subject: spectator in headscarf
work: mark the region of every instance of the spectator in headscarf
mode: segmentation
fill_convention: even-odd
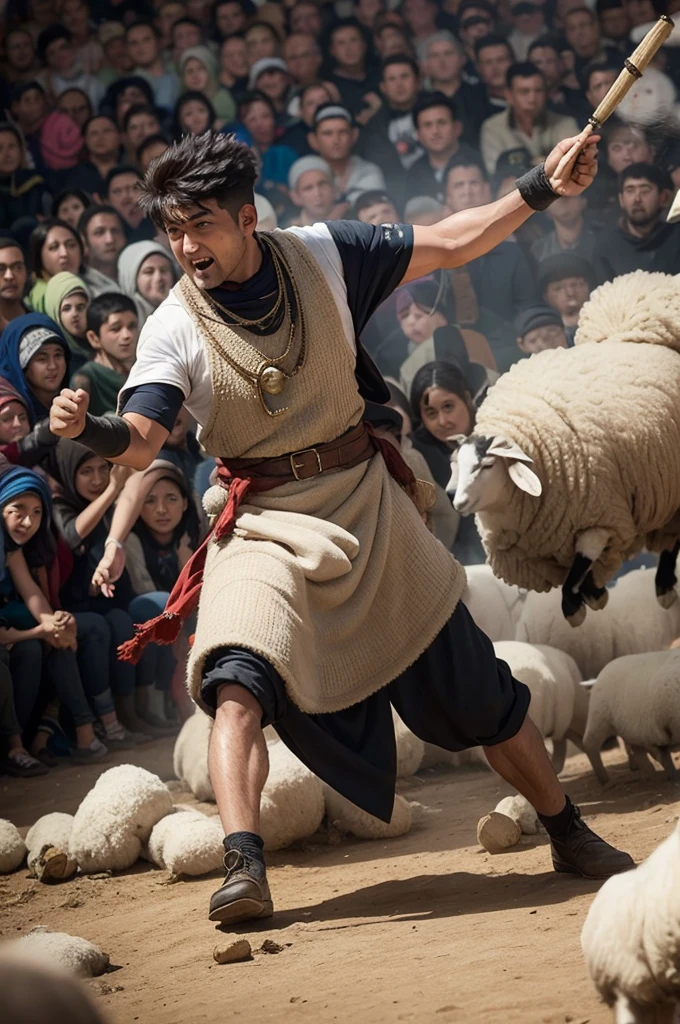
[[[83,279],[69,272],[61,272],[53,277],[47,284],[44,307],[46,315],[58,325],[70,348],[70,369],[72,374],[89,359],[91,354],[86,342],[86,320],[89,301],[89,294]]]
[[[152,241],[141,241],[125,247],[119,256],[118,265],[118,278],[122,292],[133,299],[138,311],[138,324],[139,330],[151,314],[167,297],[176,280],[175,267],[168,251],[162,244]]]
[[[185,50],[180,59],[179,64],[183,88],[188,91],[199,91],[211,102],[220,125],[233,121],[236,114],[236,104],[229,90],[219,82],[219,63],[208,46],[200,45]]]
[[[0,374],[21,394],[27,405],[32,426],[38,421],[47,417],[52,400],[59,392],[68,379],[70,352],[68,344],[56,323],[42,313],[31,313],[13,320],[4,330],[0,339]]]

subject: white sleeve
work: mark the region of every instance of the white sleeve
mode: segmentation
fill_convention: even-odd
[[[159,383],[177,386],[187,400],[191,394],[199,341],[190,318],[184,309],[172,295],[148,318],[141,331],[137,347],[136,359],[125,386],[125,392],[147,383]]]

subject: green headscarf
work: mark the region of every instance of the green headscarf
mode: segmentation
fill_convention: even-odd
[[[26,301],[31,311],[38,313],[45,313],[45,295],[47,287],[47,282],[41,278],[38,278],[32,287],[27,297]]]
[[[206,88],[201,91],[210,99],[218,119],[230,122],[236,117],[236,105],[229,90],[219,83],[219,62],[210,49],[204,45],[198,45],[185,50],[179,60],[180,73],[182,78],[187,61],[192,58],[199,60],[204,66],[208,74],[208,82]]]
[[[59,272],[47,281],[44,299],[44,312],[59,325],[73,355],[85,361],[90,358],[91,354],[75,337],[66,330],[61,320],[60,309],[62,303],[65,298],[77,291],[83,292],[89,301],[90,295],[86,284],[80,277],[69,272]],[[79,367],[72,363],[72,370]]]

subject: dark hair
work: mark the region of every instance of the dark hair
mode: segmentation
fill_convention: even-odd
[[[141,181],[143,177],[139,169],[129,165],[118,165],[110,170],[106,176],[105,183],[105,193],[108,198],[109,192],[112,182],[115,178],[124,174],[133,174],[137,179]]]
[[[595,60],[587,63],[580,73],[579,78],[579,83],[583,92],[586,92],[590,87],[590,81],[593,74],[597,72],[612,72],[617,76],[623,66],[623,61],[618,67],[612,60],[599,61]]]
[[[256,90],[245,92],[240,98],[238,104],[238,116],[241,121],[247,113],[250,106],[256,102],[265,103],[270,109],[274,117],[276,117],[276,109],[271,99],[263,93]]]
[[[92,123],[100,119],[108,120],[114,127],[117,132],[119,132],[118,126],[114,118],[107,114],[101,113],[95,113],[85,121],[81,131],[83,138],[85,138],[87,132]]]
[[[23,545],[17,544],[11,537],[4,522],[4,516],[0,516],[4,538],[4,548],[6,553],[21,550],[29,568],[36,569],[51,565],[56,555],[57,546],[50,522],[50,510],[46,505],[45,498],[37,487],[28,486],[25,491],[6,500],[0,507],[0,514],[6,505],[30,493],[42,504],[42,515],[40,524],[35,534]]]
[[[86,191],[79,189],[68,188],[61,191],[54,199],[52,205],[52,216],[58,219],[58,211],[60,206],[67,198],[74,197],[78,199],[83,204],[84,208],[83,215],[92,202],[91,196]]]
[[[210,33],[212,38],[221,43],[232,35],[222,37],[217,24],[217,12],[218,8],[229,3],[233,3],[240,7],[243,13],[247,19],[253,18],[257,12],[257,8],[251,0],[215,0],[211,8],[210,23]],[[240,33],[235,34],[240,35]]]
[[[121,228],[125,231],[125,224],[120,214],[112,206],[108,205],[92,204],[82,214],[78,223],[78,230],[83,239],[87,239],[87,232],[89,224],[94,217],[100,214],[112,215],[116,217],[120,224]]]
[[[113,121],[117,123],[115,115],[119,99],[128,87],[135,87],[146,96],[146,101],[150,106],[154,106],[154,96],[153,91],[148,81],[140,75],[128,75],[112,83],[108,88],[100,107],[101,113],[111,117]]]
[[[164,135],[160,134],[156,134],[146,137],[143,142],[137,147],[136,156],[137,163],[140,163],[143,155],[146,149],[151,146],[161,142],[167,145],[168,143]]]
[[[410,402],[414,417],[417,421],[421,421],[420,410],[420,405],[424,394],[431,388],[441,388],[450,392],[457,396],[467,404],[471,415],[472,425],[474,425],[474,409],[470,387],[462,371],[453,364],[440,359],[426,364],[419,369],[413,378],[410,395]]]
[[[23,137],[18,127],[10,122],[2,121],[0,124],[0,133],[8,133],[12,134],[18,143],[22,154],[22,160],[26,159],[26,145]]]
[[[54,217],[37,225],[31,233],[29,240],[29,249],[31,270],[38,279],[43,273],[42,250],[50,230],[58,226],[68,231],[76,240],[80,250],[80,261],[82,265],[84,257],[84,245],[79,233],[72,226],[58,218]]]
[[[586,13],[592,21],[597,22],[597,16],[594,12],[584,5],[583,6],[572,9],[565,14],[564,20],[571,15],[575,13],[581,14]]]
[[[61,39],[65,40],[70,44],[72,41],[72,33],[63,24],[57,23],[46,28],[40,32],[37,42],[37,53],[41,61],[45,64],[47,50],[52,43]]]
[[[454,122],[459,119],[454,99],[447,97],[443,92],[431,92],[422,94],[412,110],[412,117],[413,123],[416,129],[418,128],[418,122],[420,115],[428,110],[441,107],[448,109]]]
[[[408,65],[416,77],[420,79],[420,69],[418,64],[411,56],[404,54],[394,54],[382,60],[381,69],[381,78],[383,78],[387,68],[391,66],[404,65]]]
[[[655,186],[660,192],[666,190],[673,190],[673,185],[670,175],[666,169],[653,164],[641,162],[631,164],[620,173],[618,183],[618,192],[622,192],[625,182],[631,179],[645,179]]]
[[[531,77],[539,76],[543,82],[543,74],[536,65],[528,61],[513,63],[508,70],[506,76],[506,83],[509,89],[516,78],[521,78],[525,79]]]
[[[367,52],[371,51],[371,42],[369,34],[361,23],[355,17],[349,17],[334,21],[327,30],[325,41],[324,52],[328,52],[332,44],[335,32],[347,28],[353,28],[357,30],[363,39]]]
[[[533,51],[540,48],[550,48],[559,56],[563,52],[561,40],[553,34],[547,33],[540,36],[532,42],[527,51],[528,55]]]
[[[9,95],[10,106],[16,104],[28,91],[39,91],[45,100],[47,97],[46,91],[38,80],[29,80],[31,81],[21,82],[13,86]]]
[[[101,328],[112,314],[127,311],[133,313],[138,317],[138,311],[133,299],[127,295],[116,292],[106,292],[92,299],[87,309],[87,330],[92,331],[99,337]]]
[[[22,254],[22,258],[25,264],[25,258],[21,244],[16,240],[8,236],[0,236],[0,250],[12,247],[20,250]]]
[[[281,36],[273,24],[267,21],[257,20],[250,23],[244,30],[244,35],[253,28],[258,27],[265,27],[270,32],[272,36],[279,45],[281,44],[282,40]]]
[[[157,121],[160,127],[160,120],[157,113],[153,107],[145,103],[136,103],[129,108],[123,118],[122,127],[123,132],[127,132],[130,120],[135,116],[142,114],[146,114],[153,117]]]
[[[254,204],[254,185],[257,175],[256,159],[252,150],[233,135],[208,132],[200,136],[187,135],[180,141],[175,143],[153,163],[147,172],[140,190],[139,204],[155,226],[164,229],[167,211],[189,206],[201,207],[205,200],[213,200],[222,208],[228,211],[235,221],[241,208],[247,204]]]
[[[186,130],[182,127],[180,122],[182,109],[189,102],[196,101],[201,103],[207,111],[208,117],[207,130],[211,129],[216,119],[216,113],[212,103],[203,92],[195,90],[188,90],[179,97],[176,103],[173,114],[173,136],[178,139],[182,137]]]
[[[186,16],[180,18],[174,22],[171,28],[171,38],[176,27],[182,25],[189,25],[198,29],[202,33],[202,27],[196,19]]]
[[[480,53],[483,49],[495,46],[504,46],[514,60],[514,52],[511,45],[505,37],[498,34],[489,34],[475,41],[474,46],[475,55],[478,59]]]
[[[459,167],[475,167],[479,170],[484,181],[489,182],[490,178],[480,157],[475,153],[471,151],[468,155],[464,152],[459,152],[454,156],[445,169],[445,176],[448,177],[449,172],[453,169]]]
[[[132,29],[142,26],[151,29],[156,39],[160,39],[160,34],[156,26],[152,21],[145,19],[138,19],[126,26],[126,38]]]
[[[393,199],[385,190],[377,189],[363,191],[356,199],[353,204],[347,212],[347,219],[352,220],[357,220],[361,212],[379,203],[391,203],[396,210],[397,206]]]
[[[86,100],[90,113],[88,116],[88,121],[92,116],[93,106],[89,95],[85,90],[77,86],[73,86],[66,89],[59,93],[56,101],[58,109],[59,101],[66,95],[74,91]]]

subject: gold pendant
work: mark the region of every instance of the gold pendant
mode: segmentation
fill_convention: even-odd
[[[279,369],[274,366],[267,365],[259,372],[258,382],[260,389],[267,394],[274,396],[281,394],[285,385],[285,374]]]

